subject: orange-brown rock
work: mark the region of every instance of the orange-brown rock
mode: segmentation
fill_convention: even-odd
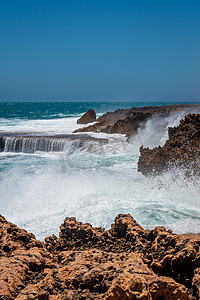
[[[89,110],[85,113],[84,113],[82,117],[77,120],[77,124],[85,124],[90,123],[96,121],[96,114],[94,110],[92,109]]]
[[[182,285],[178,284],[172,279],[165,277],[159,277],[152,273],[147,271],[146,273],[141,273],[137,271],[132,270],[132,272],[125,272],[117,277],[112,283],[111,287],[106,294],[105,299],[110,300],[116,300],[139,299],[147,300],[151,299],[153,300],[168,299],[172,300],[179,299],[183,300],[190,299],[186,288]]]
[[[187,171],[187,174],[194,173],[199,174],[200,158],[200,114],[188,114],[185,119],[180,121],[180,125],[173,128],[169,128],[168,132],[169,134],[169,138],[163,147],[157,147],[153,149],[145,148],[141,147],[140,152],[141,154],[138,163],[138,171],[143,173],[145,175],[156,174],[160,172],[168,169],[172,166],[186,167]]]
[[[196,297],[198,300],[200,297],[200,268],[197,268],[196,270],[195,268],[194,275],[192,282],[193,289],[193,293]]]
[[[41,278],[41,274],[45,267],[48,268],[52,268],[53,264],[50,254],[46,250],[44,243],[40,242],[36,240],[34,235],[26,232],[25,230],[20,229],[15,225],[6,221],[1,215],[0,218],[0,299],[15,299],[20,291],[25,288],[28,282],[35,282]]]
[[[153,230],[144,230],[129,214],[117,216],[109,231],[102,228],[96,228],[87,223],[83,224],[74,218],[66,218],[61,227],[60,233],[58,238],[54,235],[45,239],[45,243],[37,241],[33,235],[8,222],[0,216],[0,299],[15,299],[19,300],[32,299],[50,300],[73,299],[97,299],[118,300],[135,299],[158,300],[199,299],[200,275],[200,235],[177,235],[162,227],[157,227]]]
[[[186,105],[180,104],[182,105],[175,105],[155,106],[137,107],[139,108],[133,107],[129,109],[119,109],[113,112],[108,112],[97,118],[96,123],[88,126],[89,127],[80,128],[74,132],[96,132],[113,133],[117,133],[124,134],[129,137],[137,133],[139,127],[143,125],[149,118],[155,115],[161,115],[163,116],[175,111],[184,110],[188,111],[188,113],[199,106],[196,104],[190,105]],[[81,118],[85,117],[83,115]],[[80,118],[78,121],[79,122]]]

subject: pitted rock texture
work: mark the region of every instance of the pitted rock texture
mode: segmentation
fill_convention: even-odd
[[[164,116],[176,111],[184,110],[188,111],[188,113],[195,109],[200,109],[200,106],[196,104],[189,105],[185,105],[181,104],[182,105],[175,105],[155,106],[137,107],[139,108],[133,107],[129,109],[119,109],[113,112],[108,112],[97,118],[96,123],[88,126],[89,127],[80,128],[74,132],[102,132],[111,134],[114,133],[124,134],[129,137],[137,133],[139,127],[144,125],[147,120],[151,117],[157,115]],[[83,115],[81,118],[85,117]],[[79,122],[80,118],[78,121]]]
[[[29,282],[34,283],[42,278],[42,273],[45,268],[52,268],[54,265],[50,253],[47,252],[44,243],[36,240],[34,235],[25,231],[19,228],[13,224],[6,221],[4,217],[0,216],[0,299],[15,299],[21,290],[25,288]]]
[[[157,147],[153,149],[146,148],[140,147],[140,155],[138,163],[138,171],[145,175],[157,174],[168,169],[173,166],[183,167],[183,168],[187,169],[187,174],[200,174],[199,169],[200,171],[200,114],[188,114],[185,119],[180,121],[180,125],[176,127],[168,129],[169,138],[163,147]]]
[[[177,235],[162,227],[157,227],[153,230],[144,230],[129,214],[117,216],[109,231],[102,228],[96,228],[87,223],[83,224],[74,218],[66,218],[61,227],[58,239],[55,235],[46,238],[45,243],[37,241],[34,236],[8,222],[0,216],[0,299],[45,299],[79,299],[90,299],[125,300],[131,299],[158,300],[199,299],[200,281],[200,235]]]

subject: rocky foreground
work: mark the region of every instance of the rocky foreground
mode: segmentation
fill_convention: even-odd
[[[152,149],[140,147],[140,152],[141,154],[138,163],[138,171],[142,172],[145,175],[157,174],[168,169],[169,167],[174,166],[182,167],[186,170],[188,175],[195,174],[200,175],[200,114],[188,114],[185,119],[180,121],[180,125],[176,127],[170,128],[168,130],[169,139],[168,139],[163,147],[156,147]]]
[[[117,216],[109,231],[102,228],[95,228],[88,224],[83,224],[74,218],[66,218],[60,229],[59,239],[54,235],[46,238],[44,243],[36,240],[34,235],[6,221],[4,217],[0,216],[0,299],[74,299],[106,299],[112,300],[139,299],[146,300],[199,299],[200,291],[200,235],[177,235],[162,227],[157,227],[153,230],[145,230],[128,214]]]
[[[113,112],[108,112],[96,119],[96,115],[94,111],[90,110],[84,114],[81,118],[77,120],[77,124],[86,124],[92,122],[96,122],[86,127],[81,128],[74,132],[102,132],[111,134],[115,133],[124,134],[129,137],[137,133],[139,127],[143,125],[147,120],[153,116],[159,115],[161,116],[165,116],[173,112],[184,110],[186,111],[186,114],[196,109],[200,109],[200,105],[196,104],[177,104],[175,105],[156,106],[134,107],[127,109],[119,109]]]

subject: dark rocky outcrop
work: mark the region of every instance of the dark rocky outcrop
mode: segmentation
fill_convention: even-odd
[[[140,152],[141,154],[138,163],[138,171],[142,172],[144,175],[155,174],[168,169],[169,167],[174,166],[182,167],[186,169],[188,174],[200,174],[200,114],[188,114],[185,119],[180,121],[180,125],[176,127],[168,129],[169,138],[163,147],[157,147],[153,149],[145,148],[141,147]]]
[[[188,113],[195,109],[200,107],[199,105],[184,105],[179,105],[154,106],[137,107],[139,108],[133,107],[129,109],[119,109],[113,112],[108,112],[97,118],[96,123],[91,125],[87,127],[81,128],[74,132],[96,132],[113,133],[117,133],[124,134],[129,137],[137,133],[139,126],[143,125],[146,120],[153,116],[157,115],[161,115],[163,116],[176,111],[184,110],[188,111]],[[84,114],[81,119],[85,116]]]
[[[117,216],[109,231],[102,228],[96,228],[87,223],[83,224],[74,218],[66,218],[61,227],[59,238],[53,235],[45,239],[45,243],[37,241],[33,235],[8,222],[0,216],[0,299],[86,299],[96,299],[119,300],[133,299],[158,300],[199,299],[200,283],[200,235],[177,235],[162,227],[157,227],[153,230],[145,230],[128,214]]]
[[[92,109],[89,110],[85,113],[84,113],[82,117],[77,120],[77,124],[85,124],[90,123],[96,121],[96,114],[94,110]]]

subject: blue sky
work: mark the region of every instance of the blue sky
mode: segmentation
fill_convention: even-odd
[[[75,0],[69,1],[33,0],[0,0],[0,101],[7,101],[166,101],[200,101],[200,1],[170,0],[151,1],[135,0]]]

